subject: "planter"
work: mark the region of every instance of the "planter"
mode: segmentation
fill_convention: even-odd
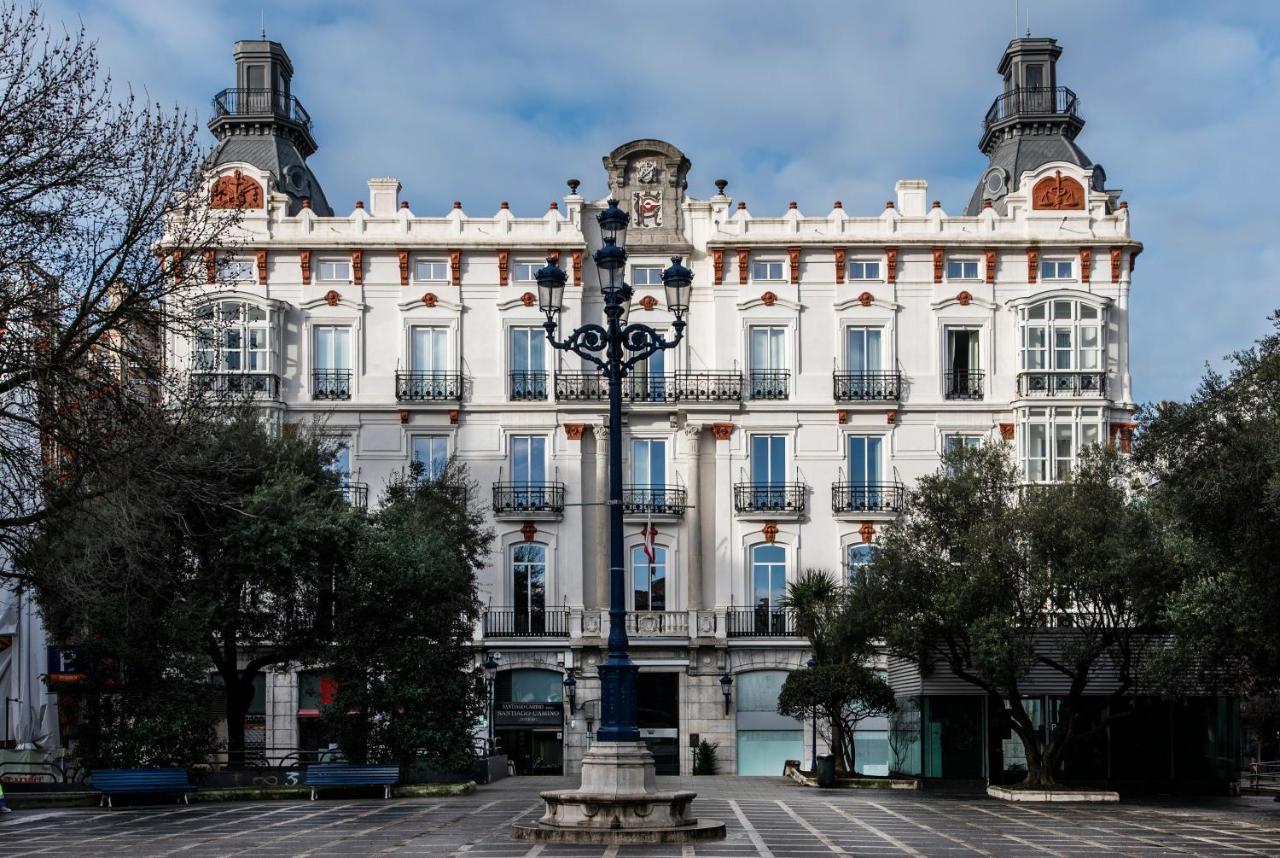
[[[1051,789],[1023,788],[1014,788],[998,786],[987,786],[987,795],[1006,801],[1036,803],[1047,802],[1078,803],[1119,802],[1119,793],[1115,791],[1083,788],[1060,787]]]

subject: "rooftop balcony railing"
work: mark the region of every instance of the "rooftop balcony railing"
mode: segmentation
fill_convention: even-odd
[[[1017,87],[995,98],[984,119],[984,130],[1001,121],[1016,115],[1064,115],[1078,117],[1078,98],[1073,91],[1065,87]]]
[[[904,488],[901,483],[873,483],[837,482],[832,484],[832,510],[836,513],[861,512],[898,512],[903,508]]]
[[[1021,372],[1017,379],[1018,397],[1106,397],[1106,372],[1044,371]]]
[[[749,512],[774,512],[801,513],[805,510],[807,485],[800,483],[779,483],[775,484],[755,483],[735,483],[734,488],[735,510],[740,513]]]
[[[483,633],[486,638],[561,637],[568,637],[570,612],[568,608],[516,608],[498,607],[485,609],[483,613]]]
[[[347,400],[351,398],[352,371],[348,369],[318,369],[312,371],[312,398],[316,400]]]
[[[463,375],[455,372],[409,371],[405,372],[397,371],[396,376],[396,399],[402,401],[458,401],[462,399],[463,383]]]
[[[944,385],[944,395],[946,399],[957,400],[982,400],[984,395],[984,372],[980,370],[949,370],[945,372]]]
[[[241,116],[272,115],[281,117],[310,130],[312,123],[311,117],[296,97],[269,89],[228,88],[218,93],[213,100],[213,118],[229,115]]]
[[[833,398],[838,401],[898,401],[901,394],[901,373],[894,371],[877,371],[875,372],[837,372],[833,374]]]
[[[623,488],[623,510],[625,514],[646,514],[674,516],[680,516],[684,514],[687,504],[686,489],[672,486],[639,484],[626,484]]]
[[[762,605],[755,607],[732,607],[726,610],[726,637],[796,637],[795,612],[789,608]]]

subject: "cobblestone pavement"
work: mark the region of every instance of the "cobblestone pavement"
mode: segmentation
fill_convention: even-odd
[[[79,809],[14,812],[0,819],[0,856],[191,856],[348,856],[391,855],[557,858],[639,858],[643,856],[718,856],[722,858],[781,858],[836,855],[984,856],[1057,855],[1280,855],[1280,804],[1264,798],[1129,802],[1116,806],[1011,805],[983,798],[951,798],[913,793],[811,790],[780,779],[714,778],[660,779],[660,786],[697,789],[696,813],[727,822],[726,841],[692,845],[604,847],[531,844],[512,841],[507,834],[510,823],[539,814],[538,790],[572,785],[569,779],[508,779],[460,798],[379,801],[372,799],[256,803],[126,806],[111,810]]]

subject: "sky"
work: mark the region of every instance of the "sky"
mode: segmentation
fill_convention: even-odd
[[[1077,141],[1129,200],[1133,235],[1144,244],[1131,291],[1131,373],[1138,402],[1189,397],[1205,367],[1269,331],[1268,316],[1280,306],[1280,214],[1276,152],[1280,141],[1280,3],[1273,0],[794,0],[648,0],[642,3],[505,0],[478,2],[346,0],[44,0],[45,16],[74,28],[82,21],[115,81],[208,120],[212,95],[233,84],[233,41],[257,37],[264,20],[268,38],[282,42],[296,67],[293,90],[311,114],[320,150],[309,160],[335,210],[346,212],[367,195],[367,178],[394,175],[417,214],[444,214],[456,199],[473,215],[490,215],[506,200],[517,215],[537,215],[566,193],[564,179],[579,178],[588,198],[607,192],[600,156],[629,139],[656,137],[674,143],[691,158],[690,194],[710,197],[717,177],[757,215],[782,213],[793,199],[803,213],[824,214],[838,198],[852,214],[878,214],[900,178],[924,178],[947,212],[961,213],[986,161],[977,148],[981,119],[1000,87],[995,65],[1016,29],[1060,40],[1059,83],[1076,91],[1087,124]]]

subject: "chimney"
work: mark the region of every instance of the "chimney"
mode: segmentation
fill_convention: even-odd
[[[402,185],[394,178],[375,178],[368,181],[371,214],[376,217],[395,215],[399,207],[398,195]]]
[[[906,179],[896,182],[895,189],[897,196],[897,208],[900,214],[905,217],[922,217],[926,215],[927,181],[916,179]]]

